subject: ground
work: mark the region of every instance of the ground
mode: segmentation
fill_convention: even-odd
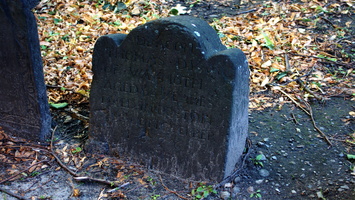
[[[88,129],[89,103],[81,93],[65,93],[61,98],[68,100],[68,107],[51,110],[55,123],[53,133],[54,142],[45,144],[26,143],[18,138],[12,138],[6,133],[0,132],[0,154],[1,158],[0,171],[1,199],[8,199],[145,199],[198,199],[197,193],[192,194],[193,190],[205,191],[212,194],[206,199],[271,199],[355,199],[355,183],[354,160],[350,156],[355,154],[354,115],[355,106],[353,94],[354,84],[354,74],[351,70],[353,66],[354,39],[354,8],[348,14],[320,13],[325,20],[318,21],[316,25],[311,27],[313,31],[320,35],[319,41],[326,37],[331,26],[346,27],[345,23],[352,20],[344,38],[339,39],[338,44],[343,46],[330,46],[325,56],[338,55],[338,61],[322,60],[312,69],[327,78],[325,73],[332,73],[339,82],[325,85],[323,94],[307,82],[320,80],[313,77],[301,80],[313,89],[307,96],[305,91],[289,82],[291,86],[271,80],[273,76],[270,72],[269,81],[263,85],[264,78],[259,82],[254,78],[260,75],[256,71],[262,71],[253,52],[246,52],[249,60],[252,73],[251,80],[251,102],[249,118],[249,136],[246,148],[245,160],[238,165],[236,174],[233,179],[222,184],[185,180],[150,170],[131,162],[127,158],[111,157],[104,155],[88,154],[83,151]],[[179,2],[183,7],[191,8],[190,15],[198,16],[217,25],[229,17],[245,11],[251,12],[264,6],[258,2],[245,2],[238,8],[225,1],[209,1],[205,0],[192,5],[190,1],[163,1],[167,7],[175,7]],[[349,1],[330,1],[327,5],[338,3],[341,7]],[[58,88],[49,87],[50,97],[54,99],[53,90]],[[90,180],[75,180],[75,177],[90,177]],[[49,85],[53,83],[48,72],[46,80]],[[218,195],[210,191],[217,186]],[[297,94],[302,97],[307,101],[297,100]],[[267,57],[271,51],[262,49]],[[305,20],[300,28],[307,28]],[[316,94],[322,96],[322,100],[315,98]],[[289,97],[294,98],[296,102],[289,101]],[[331,145],[326,140],[322,133],[326,135]],[[297,61],[292,61],[293,65],[297,66]],[[310,107],[313,112],[309,115],[305,111],[310,112]],[[318,45],[324,45],[321,40]],[[348,55],[348,61],[343,55]],[[5,193],[11,192],[12,196]]]

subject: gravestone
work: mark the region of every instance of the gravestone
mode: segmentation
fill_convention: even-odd
[[[134,29],[128,35],[120,34],[113,34],[100,37],[94,46],[93,63],[93,71],[94,75],[90,97],[90,107],[91,112],[89,144],[87,148],[94,152],[108,150],[112,153],[122,156],[128,156],[132,159],[151,168],[182,177],[198,180],[211,180],[218,181],[227,176],[234,170],[235,166],[243,151],[247,134],[248,116],[249,72],[245,55],[238,49],[227,49],[221,43],[219,38],[214,29],[202,20],[196,18],[184,16],[177,16],[149,22]]]
[[[0,0],[0,95],[0,125],[7,133],[24,138],[34,140],[44,140],[50,132],[51,118],[49,112],[48,102],[46,94],[39,43],[36,21],[34,16],[31,10],[37,5],[38,1],[34,0]]]

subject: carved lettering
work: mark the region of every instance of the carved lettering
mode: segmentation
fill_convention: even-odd
[[[179,16],[150,22],[134,29],[126,37],[118,34],[100,37],[95,46],[93,58],[93,67],[94,77],[90,97],[91,115],[90,124],[91,144],[95,144],[100,141],[106,143],[122,156],[127,155],[134,159],[151,167],[169,173],[189,178],[220,181],[223,177],[232,171],[244,148],[247,124],[248,74],[248,69],[244,55],[240,50],[234,49],[227,50],[221,43],[214,30],[205,22],[195,18]],[[102,41],[112,41],[112,44],[118,44],[112,51],[117,52],[112,59]],[[232,147],[229,145],[237,143],[239,147]],[[234,63],[240,59],[243,63]],[[236,89],[237,85],[244,89]]]

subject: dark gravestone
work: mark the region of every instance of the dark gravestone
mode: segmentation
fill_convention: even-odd
[[[128,35],[116,34],[100,37],[95,45],[93,59],[93,68],[94,76],[90,98],[91,113],[89,149],[94,151],[105,149],[106,142],[111,153],[127,156],[154,169],[187,178],[219,181],[232,172],[243,151],[247,134],[248,118],[249,71],[245,55],[238,49],[227,49],[221,43],[214,29],[201,19],[183,16],[178,16],[150,22],[136,28]]]
[[[0,0],[0,95],[0,126],[10,134],[33,140],[44,140],[50,132],[51,117],[50,117],[42,66],[36,21],[31,9],[39,2],[34,0]]]

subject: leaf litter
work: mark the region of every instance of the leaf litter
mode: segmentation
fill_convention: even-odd
[[[226,16],[214,19],[209,23],[218,33],[223,44],[230,48],[240,48],[247,56],[251,72],[250,79],[250,110],[260,110],[282,104],[291,101],[281,93],[280,89],[292,97],[302,96],[306,101],[318,95],[324,98],[342,95],[354,101],[355,97],[354,81],[355,73],[353,68],[355,56],[354,35],[354,21],[348,20],[341,24],[332,22],[331,16],[338,16],[351,15],[354,11],[354,4],[349,0],[323,1],[311,1],[303,0],[296,3],[266,1],[261,3],[255,1],[253,12],[232,16]],[[113,0],[107,1],[42,0],[34,10],[37,21],[44,67],[45,79],[48,90],[49,102],[61,109],[62,105],[87,103],[90,92],[90,86],[92,79],[92,55],[95,42],[100,36],[117,33],[128,34],[132,29],[149,21],[171,15],[171,9],[176,7],[167,1],[162,0],[140,1],[136,0],[120,1]],[[122,185],[132,182],[139,183],[136,187],[152,187],[154,181],[137,166],[118,159],[97,155],[90,157],[78,150],[81,144],[70,144],[60,141],[56,141],[55,152],[65,164],[78,171],[85,171],[104,179],[110,173],[115,173],[117,185]],[[48,153],[49,149],[44,150],[17,145],[17,141],[11,141],[5,132],[1,131],[1,144],[0,158],[9,165],[8,174],[0,174],[2,180],[6,180],[5,175],[11,175],[10,180],[22,178],[32,173],[49,167],[48,163],[54,158]],[[124,194],[118,189],[110,197],[125,198]],[[186,14],[200,1],[190,2],[190,8],[185,9]],[[116,170],[113,172],[109,170],[113,165]],[[347,47],[354,48],[349,51],[344,51]],[[110,196],[106,193],[102,193],[102,197]],[[325,27],[326,33],[324,34],[324,23],[329,25]],[[41,159],[47,162],[39,163]],[[106,176],[101,173],[106,170]]]
[[[354,101],[354,80],[355,72],[353,68],[355,56],[353,48],[350,53],[343,50],[349,45],[354,48],[353,37],[355,23],[349,19],[344,22],[344,26],[334,25],[328,16],[335,16],[348,15],[354,11],[354,5],[350,0],[324,1],[303,0],[296,3],[266,1],[261,4],[255,4],[255,11],[248,13],[229,17],[215,18],[210,24],[219,34],[223,43],[229,48],[239,48],[247,55],[251,72],[250,80],[251,86],[250,109],[261,109],[290,101],[272,87],[279,86],[288,93],[292,95],[299,94],[306,99],[311,98],[316,94],[325,98],[338,95],[348,95]],[[49,101],[54,102],[73,100],[71,94],[66,98],[65,94],[78,93],[77,98],[87,100],[93,75],[91,69],[92,54],[95,42],[99,36],[116,33],[128,34],[132,29],[149,21],[168,16],[171,9],[176,8],[165,1],[119,1],[115,0],[105,1],[88,1],[58,0],[52,1],[44,0],[35,8],[39,29],[46,83],[49,87]],[[327,34],[317,31],[322,21],[332,25],[326,27]],[[302,88],[295,80],[300,80],[305,84]],[[313,93],[304,92],[304,87],[309,88]],[[191,8],[200,2],[190,2]]]

